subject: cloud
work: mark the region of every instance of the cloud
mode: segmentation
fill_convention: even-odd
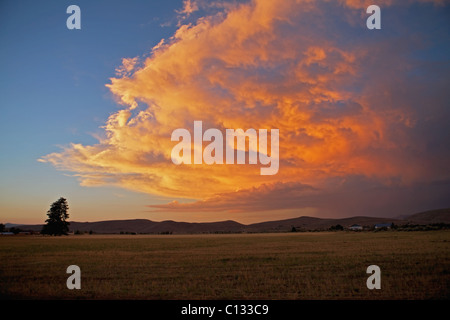
[[[447,40],[426,33],[437,28],[431,20],[429,26],[414,25],[410,16],[402,16],[410,28],[391,26],[392,30],[376,34],[365,29],[365,1],[255,1],[217,5],[218,13],[201,17],[194,23],[181,25],[171,38],[160,42],[139,67],[138,58],[124,59],[117,75],[107,86],[123,107],[110,116],[104,127],[105,137],[94,145],[72,144],[62,150],[40,158],[61,170],[74,172],[83,186],[114,185],[140,192],[198,200],[190,204],[173,203],[152,208],[159,210],[248,210],[320,207],[320,197],[343,211],[352,204],[331,195],[341,193],[329,181],[345,181],[351,177],[363,177],[382,186],[389,186],[396,180],[398,190],[450,178],[447,166],[450,149],[435,148],[430,154],[430,142],[443,143],[442,136],[448,137],[449,130],[441,115],[449,98],[445,85],[448,76],[434,77],[433,65],[420,55],[443,45]],[[185,128],[192,132],[194,120],[202,120],[205,128],[280,129],[280,170],[276,176],[259,175],[260,165],[173,165],[170,156],[175,143],[170,140],[172,130]],[[185,1],[181,13],[189,15],[197,9],[196,2]],[[403,2],[383,1],[378,5],[398,7],[410,5],[413,1]],[[431,10],[427,3],[420,10]]]
[[[173,201],[166,204],[148,205],[150,213],[188,213],[192,212],[203,213],[220,212],[226,214],[250,214],[254,212],[280,211],[295,209],[303,211],[313,208],[323,217],[344,217],[360,215],[381,217],[386,216],[397,217],[403,214],[413,213],[428,210],[432,208],[439,208],[438,202],[445,203],[450,185],[450,180],[435,181],[424,184],[416,184],[406,187],[394,180],[389,183],[385,183],[363,176],[347,176],[338,178],[330,178],[319,188],[294,182],[286,183],[275,183],[268,185],[264,184],[258,187],[221,194],[205,199],[192,202],[185,202]]]
[[[138,62],[139,57],[136,57],[132,58],[123,58],[122,61],[122,65],[117,68],[116,69],[116,75],[119,77],[129,76],[135,68]]]
[[[199,8],[197,2],[194,0],[183,0],[183,7],[181,10],[177,10],[175,11],[179,14],[188,16],[194,12],[199,10]]]
[[[290,209],[301,207],[312,207],[311,196],[315,197],[318,192],[314,187],[295,182],[285,183],[277,183],[270,184],[262,184],[261,186],[243,190],[239,190],[228,193],[217,194],[210,198],[194,202],[186,203],[182,203],[175,201],[167,204],[155,205],[148,205],[156,212],[161,211],[194,212],[207,212],[212,211],[235,212],[243,213],[247,212],[273,210]]]

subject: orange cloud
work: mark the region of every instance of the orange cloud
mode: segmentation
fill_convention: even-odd
[[[404,184],[411,184],[428,177],[430,172],[421,161],[411,161],[408,151],[414,144],[409,133],[416,118],[415,110],[408,107],[409,101],[396,102],[388,86],[405,79],[404,70],[409,66],[403,61],[404,53],[395,41],[380,43],[360,38],[354,42],[336,32],[332,21],[326,19],[330,12],[347,12],[339,23],[342,28],[360,28],[348,23],[348,15],[359,20],[366,1],[350,0],[321,4],[311,1],[261,1],[225,6],[223,12],[198,19],[195,24],[182,24],[171,38],[162,40],[139,68],[137,58],[124,59],[116,77],[107,86],[123,108],[110,116],[105,126],[106,137],[93,146],[72,144],[60,152],[50,154],[40,159],[51,163],[59,169],[75,172],[83,186],[114,185],[142,192],[200,200],[191,205],[175,203],[153,208],[169,210],[199,210],[199,206],[217,210],[240,202],[239,210],[262,207],[256,202],[270,199],[268,190],[286,190],[285,198],[290,207],[301,207],[304,195],[311,196],[327,187],[331,178],[343,179],[347,176],[366,176],[388,186],[394,177]],[[170,140],[172,131],[178,128],[192,130],[194,120],[202,120],[205,128],[280,129],[280,170],[276,176],[260,176],[258,165],[174,165],[171,160],[171,150],[176,143]],[[183,13],[188,14],[196,10],[195,2],[184,1]],[[381,1],[380,5],[389,6],[394,1]],[[318,200],[306,204],[312,207]],[[378,69],[386,72],[380,76]]]
[[[192,0],[183,0],[183,8],[180,10],[175,11],[180,14],[184,14],[188,16],[199,9],[197,4],[196,1]]]
[[[120,67],[116,68],[116,75],[120,77],[126,76],[131,74],[131,73],[135,68],[138,62],[139,57],[134,57],[136,58],[123,58],[122,60],[122,64]]]

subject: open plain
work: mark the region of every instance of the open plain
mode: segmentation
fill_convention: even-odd
[[[406,232],[393,231],[373,232],[313,232],[254,234],[166,235],[75,235],[57,237],[41,236],[0,236],[0,294],[3,299],[226,299],[444,299],[450,298],[450,230]],[[69,290],[65,283],[69,276],[66,272],[68,265],[78,265],[81,270],[81,290]],[[378,265],[381,270],[381,290],[369,290],[365,283],[370,275],[365,272],[369,265]]]

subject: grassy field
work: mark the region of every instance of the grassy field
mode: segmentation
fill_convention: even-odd
[[[209,235],[113,235],[109,236],[89,235],[58,237],[26,236],[4,236],[0,238],[0,294],[2,298],[55,299],[450,299],[450,230],[422,232],[336,232],[269,234]],[[373,263],[381,268],[381,290],[369,290],[366,286],[366,267]],[[73,264],[81,267],[81,290],[69,290],[66,286],[66,267]]]

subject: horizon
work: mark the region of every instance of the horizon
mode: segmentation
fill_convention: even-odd
[[[450,210],[450,208],[438,208],[409,214],[390,217],[374,216],[367,216],[361,215],[338,217],[325,217],[303,216],[297,216],[289,218],[283,219],[269,220],[257,221],[245,223],[234,220],[195,221],[170,220],[172,219],[162,220],[158,221],[144,218],[137,218],[115,219],[104,220],[88,221],[81,221],[67,220],[68,222],[85,223],[110,222],[111,221],[127,221],[144,220],[157,223],[165,222],[188,223],[210,223],[231,222],[235,222],[242,225],[249,225],[268,222],[272,222],[303,218],[315,218],[323,220],[341,220],[355,218],[371,218],[399,220],[404,220],[411,216],[418,214],[425,213],[430,213],[436,211],[446,210]],[[22,226],[33,225],[44,225],[45,221],[41,223],[21,224],[10,222],[0,222],[6,225]]]
[[[68,29],[68,1],[38,3],[29,0],[21,2],[7,0],[0,3],[0,42],[9,44],[0,53],[1,138],[0,147],[0,222],[26,225],[44,223],[49,205],[63,195],[69,202],[69,218],[77,222],[145,219],[153,221],[204,222],[233,221],[244,224],[291,219],[304,216],[327,219],[361,216],[393,219],[397,217],[450,206],[450,152],[449,65],[450,47],[449,2],[437,0],[378,1],[381,11],[381,29],[370,29],[366,26],[368,1],[323,1],[257,0],[227,1],[181,0],[170,2],[79,0],[76,4],[81,10],[80,29]],[[276,139],[250,140],[250,129],[259,133],[276,132]],[[174,130],[184,133],[183,143],[171,139]],[[232,141],[226,141],[225,130],[235,130]],[[196,120],[206,129],[195,136]],[[268,174],[261,174],[269,165],[275,168]],[[229,159],[220,151],[231,150]]]

